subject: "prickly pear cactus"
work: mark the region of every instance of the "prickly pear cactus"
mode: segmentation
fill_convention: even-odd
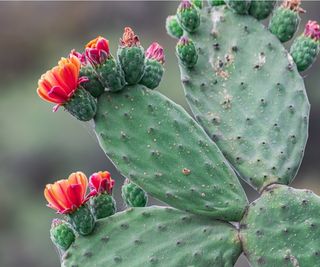
[[[252,203],[246,214],[241,222],[241,237],[244,251],[250,261],[252,267],[267,266],[302,266],[320,266],[320,253],[319,240],[320,230],[319,226],[320,214],[320,198],[308,190],[299,190],[283,185],[272,185],[267,188],[259,199]],[[308,247],[308,249],[300,249],[304,247]]]
[[[195,116],[207,133],[215,142],[242,178],[259,190],[272,183],[289,184],[294,178],[301,162],[307,138],[308,121],[310,105],[307,98],[303,81],[290,55],[277,38],[271,33],[259,22],[251,16],[239,15],[225,6],[200,10],[201,24],[196,32],[184,32],[184,39],[188,39],[196,47],[198,58],[197,63],[190,67],[183,64],[186,60],[181,52],[181,39],[177,45],[177,53],[180,59],[181,79],[184,87],[187,100]]]
[[[253,267],[277,267],[281,266],[310,267],[320,266],[319,234],[320,198],[310,191],[294,189],[288,186],[299,168],[307,138],[309,105],[300,71],[309,68],[319,52],[320,26],[314,21],[309,21],[303,34],[294,41],[290,53],[281,44],[278,33],[287,31],[276,27],[292,26],[292,21],[281,14],[301,11],[300,0],[287,0],[278,8],[288,10],[274,13],[278,21],[270,29],[274,35],[258,21],[267,17],[272,11],[275,1],[209,1],[209,7],[196,0],[190,1],[184,0],[178,7],[178,14],[167,19],[166,28],[171,36],[179,38],[176,49],[186,96],[198,123],[179,106],[155,90],[164,74],[164,49],[157,43],[153,43],[145,52],[138,36],[127,26],[115,58],[110,53],[108,40],[100,36],[89,42],[83,53],[72,51],[68,58],[61,59],[58,66],[44,74],[39,81],[38,95],[45,100],[56,104],[54,112],[61,106],[81,121],[93,120],[94,129],[102,149],[126,179],[122,189],[122,197],[128,209],[117,214],[112,192],[115,182],[108,171],[95,172],[89,179],[81,172],[72,173],[69,177],[47,185],[44,194],[50,208],[65,216],[65,221],[55,219],[49,235],[60,252],[62,267],[113,266],[232,267],[243,251]],[[237,174],[261,193],[260,197],[249,205],[238,180]],[[146,207],[147,193],[173,207]],[[97,88],[87,88],[98,84]]]
[[[95,231],[89,238],[85,237],[78,238],[71,247],[64,255],[62,261],[62,266],[69,267],[77,265],[85,267],[98,266],[140,267],[145,266],[198,266],[205,267],[209,266],[226,267],[232,267],[234,263],[241,253],[241,245],[238,237],[237,232],[233,226],[224,222],[213,221],[207,217],[199,217],[170,208],[156,207],[150,207],[146,208],[132,208],[97,223]]]

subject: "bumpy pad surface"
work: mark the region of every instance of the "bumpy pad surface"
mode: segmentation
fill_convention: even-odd
[[[237,236],[237,232],[230,224],[216,221],[206,218],[197,217],[171,208],[150,207],[148,208],[134,208],[99,221],[94,233],[87,237],[78,237],[75,242],[64,255],[62,259],[62,266],[67,267],[90,267],[94,266],[141,267],[157,266],[166,267],[184,267],[188,266],[199,267],[206,267],[210,266],[221,267],[232,267],[236,261],[241,252],[241,246]]]
[[[245,253],[250,261],[251,267],[286,267],[313,267],[320,266],[320,198],[310,191],[304,190],[298,190],[285,186],[276,185],[269,188],[263,194],[261,198],[251,204],[248,211],[241,224],[241,236]]]
[[[244,192],[236,176],[225,160],[221,152],[200,127],[183,109],[161,94],[147,89],[140,85],[125,88],[121,93],[105,93],[98,99],[98,111],[95,119],[96,131],[101,146],[107,155],[114,163],[120,172],[150,194],[174,207],[194,213],[204,215],[223,220],[237,221],[241,219],[247,202]]]
[[[255,188],[260,189],[274,182],[288,184],[292,181],[299,167],[303,154],[307,138],[309,110],[309,103],[307,98],[303,81],[296,68],[290,56],[278,40],[256,20],[249,16],[241,16],[233,13],[225,7],[216,7],[211,10],[202,10],[200,28],[193,34],[185,33],[194,41],[199,53],[198,63],[191,69],[187,69],[180,65],[181,75],[187,99],[196,118],[241,176]]]

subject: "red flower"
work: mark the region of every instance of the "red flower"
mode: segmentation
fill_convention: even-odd
[[[153,42],[149,47],[146,52],[146,56],[147,58],[156,60],[162,64],[164,64],[165,60],[164,51],[162,47],[156,42]]]
[[[98,36],[98,37],[90,41],[86,46],[85,51],[85,55],[89,62],[93,65],[99,65],[104,63],[110,56],[109,44],[108,40],[100,36]]]
[[[44,195],[49,204],[48,203],[48,207],[54,209],[59,213],[66,214],[71,212],[78,208],[85,203],[88,199],[86,196],[85,197],[88,185],[88,181],[86,175],[81,172],[77,172],[71,174],[68,179],[60,180],[52,184],[47,184],[44,191]]]
[[[304,35],[309,37],[316,41],[319,41],[320,39],[320,28],[319,24],[315,21],[313,21],[309,20],[305,27]]]
[[[133,31],[130,27],[125,27],[124,31],[123,36],[120,40],[120,46],[122,47],[126,47],[139,46],[140,44],[139,38],[138,37]]]
[[[88,62],[87,61],[86,57],[84,53],[81,53],[77,51],[74,49],[72,49],[69,55],[69,59],[70,58],[73,56],[77,57],[80,61],[82,66],[86,66]]]
[[[70,100],[74,93],[77,89],[79,84],[87,80],[87,78],[83,77],[79,79],[79,73],[81,64],[78,58],[71,55],[69,59],[63,58],[58,62],[58,66],[55,67],[43,74],[38,82],[38,86],[37,91],[38,95],[44,100],[52,103],[59,104],[54,107],[55,112],[59,106],[65,103]]]
[[[100,171],[91,175],[89,179],[89,185],[91,190],[90,195],[91,196],[98,195],[96,194],[102,193],[106,191],[109,195],[110,193],[111,195],[114,184],[114,180],[111,177],[110,173],[106,171],[104,172]]]

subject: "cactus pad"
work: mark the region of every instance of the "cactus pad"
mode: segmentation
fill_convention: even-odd
[[[133,183],[132,183],[127,179],[121,189],[122,195],[122,197],[128,207],[145,207],[147,203],[148,199],[146,192],[145,192],[139,187]]]
[[[272,183],[288,184],[293,180],[301,162],[307,138],[307,133],[309,113],[309,103],[307,98],[303,81],[296,68],[291,57],[276,37],[271,34],[265,27],[252,17],[237,15],[225,7],[215,7],[210,10],[201,11],[201,24],[199,29],[193,34],[184,33],[194,42],[199,55],[197,64],[192,68],[187,68],[180,64],[181,76],[188,102],[198,121],[242,177],[255,188],[259,190]]]
[[[78,119],[82,121],[88,121],[92,119],[95,115],[97,107],[96,101],[94,97],[86,90],[82,88],[78,88],[75,92],[71,99],[63,105],[66,110],[72,115],[76,117]]]
[[[216,221],[206,218],[197,217],[171,208],[150,207],[148,208],[136,208],[125,211],[99,221],[93,234],[87,237],[78,237],[75,242],[67,251],[62,258],[62,266],[66,267],[77,266],[85,267],[100,266],[136,267],[163,266],[182,266],[205,267],[209,266],[222,267],[232,267],[236,261],[241,252],[241,247],[236,230],[230,224]]]
[[[116,211],[116,203],[113,197],[107,193],[102,193],[92,197],[90,200],[90,205],[92,214],[94,215],[96,219],[99,219],[107,217],[113,215]]]
[[[201,128],[183,109],[161,94],[139,85],[125,87],[121,93],[104,93],[98,100],[98,110],[95,119],[96,132],[101,146],[107,155],[114,163],[121,173],[149,193],[160,200],[179,209],[220,219],[239,221],[243,213],[247,202],[244,192],[234,173],[215,144],[210,140]]]
[[[298,13],[289,9],[283,7],[279,7],[279,8],[275,10],[272,16],[269,26],[270,31],[278,37],[281,42],[286,42],[290,40],[293,36],[297,30],[298,26],[300,22],[300,18]]]
[[[276,2],[275,0],[252,0],[251,3],[249,10],[249,14],[259,20],[261,20],[267,18],[271,13],[272,12]]]
[[[250,262],[252,267],[257,267],[264,266],[269,267],[273,266],[292,267],[311,267],[320,266],[320,250],[319,246],[320,240],[320,198],[308,190],[299,190],[281,185],[270,186],[262,195],[261,198],[251,204],[241,224],[241,237],[243,244],[244,251]]]

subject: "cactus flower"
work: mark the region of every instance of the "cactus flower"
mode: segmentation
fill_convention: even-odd
[[[108,40],[100,36],[98,36],[98,37],[92,40],[86,45],[85,50],[85,55],[89,62],[94,66],[103,64],[111,55],[110,56],[109,42]]]
[[[123,36],[120,40],[120,46],[125,47],[139,46],[140,44],[139,38],[138,37],[130,27],[125,27],[124,31]]]
[[[284,0],[281,6],[288,9],[292,10],[299,13],[305,13],[306,11],[302,8],[301,7],[301,0]]]
[[[161,63],[162,64],[164,64],[165,60],[164,50],[157,42],[153,42],[149,47],[146,52],[146,58],[151,59],[153,59]]]
[[[320,27],[317,21],[313,21],[309,20],[305,27],[304,34],[305,36],[309,37],[314,40],[317,41],[319,41],[320,39]]]
[[[130,27],[125,27],[123,35],[120,40],[118,49],[117,54],[121,68],[122,68],[126,82],[130,85],[136,84],[140,81],[142,77],[144,72],[145,54],[143,47],[141,45],[138,37]]]
[[[77,51],[74,49],[73,48],[69,54],[69,58],[71,58],[73,56],[77,57],[80,61],[81,62],[81,66],[86,66],[88,63],[87,59],[84,53],[81,53]]]
[[[181,10],[188,9],[192,7],[192,3],[188,0],[182,0],[178,8]]]
[[[67,214],[72,212],[76,209],[83,205],[88,199],[86,196],[87,186],[88,186],[88,182],[87,178],[85,174],[81,172],[77,172],[72,174],[66,179],[60,180],[52,184],[47,184],[44,193],[45,197],[49,204],[47,206],[51,208],[62,214]]]
[[[58,66],[55,67],[43,74],[38,82],[38,86],[37,91],[38,95],[45,101],[57,104],[52,111],[56,111],[59,106],[69,101],[74,94],[77,89],[79,84],[87,80],[87,78],[83,77],[79,78],[79,74],[81,63],[79,59],[75,56],[70,55],[70,58],[63,58],[58,62]]]
[[[114,184],[114,180],[111,177],[110,173],[106,171],[103,172],[101,171],[91,175],[89,179],[89,186],[91,190],[90,195],[92,196],[96,195],[100,193],[106,192],[111,195]]]

